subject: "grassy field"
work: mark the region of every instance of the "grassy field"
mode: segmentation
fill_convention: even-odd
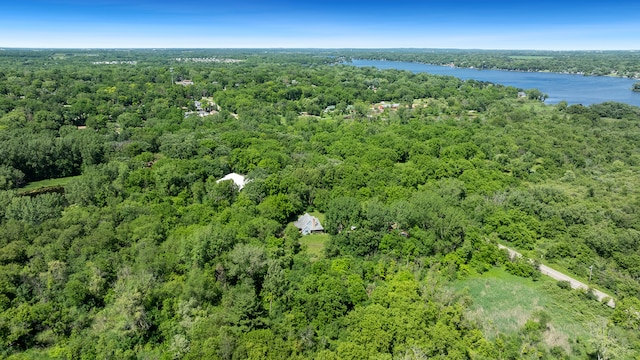
[[[324,249],[326,244],[329,240],[329,234],[312,234],[304,236],[299,240],[304,249],[305,247],[307,253],[310,257],[312,261],[317,260],[324,257]]]
[[[79,176],[70,176],[70,177],[42,180],[43,181],[32,182],[21,188],[19,190],[20,193],[25,193],[39,189],[43,188],[60,186],[64,186],[71,180]]]
[[[324,251],[326,244],[329,240],[329,234],[324,233],[320,234],[311,234],[304,236],[300,237],[300,243],[302,246],[310,256],[312,261],[314,261],[324,257]],[[314,212],[309,212],[310,215],[315,217],[320,221],[320,225],[325,223],[325,215],[317,211],[312,211]]]
[[[606,320],[612,311],[603,304],[587,299],[577,291],[560,289],[555,280],[543,276],[541,280],[535,282],[528,278],[517,277],[508,273],[500,268],[494,268],[484,274],[472,276],[466,279],[456,281],[453,286],[456,291],[468,294],[474,301],[468,316],[478,322],[486,336],[492,338],[500,333],[511,334],[517,333],[532,316],[535,311],[543,311],[550,315],[551,319],[549,328],[545,333],[545,342],[550,346],[560,346],[569,352],[576,339],[590,337],[591,328],[596,324]]]

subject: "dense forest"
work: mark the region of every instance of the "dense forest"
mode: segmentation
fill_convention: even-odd
[[[577,358],[624,359],[640,357],[640,179],[640,109],[626,104],[552,105],[518,95],[519,89],[489,83],[401,71],[354,67],[343,63],[348,54],[340,51],[164,50],[0,50],[0,357],[11,359],[535,359]],[[592,291],[571,290],[567,283],[550,280],[539,273],[537,263],[544,262],[613,295],[615,310],[595,300]],[[520,293],[541,298],[534,307],[499,308],[500,314],[515,316],[508,327],[487,315],[489,294],[510,298]],[[302,236],[293,222],[307,211],[320,219],[326,233]],[[496,244],[508,245],[535,260],[511,259]],[[231,181],[217,181],[231,172],[247,176],[243,189]],[[611,63],[584,55],[584,63],[603,61],[611,69],[627,58],[622,54]]]

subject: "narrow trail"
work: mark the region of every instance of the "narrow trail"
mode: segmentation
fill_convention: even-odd
[[[572,289],[589,289],[588,285],[569,276],[551,268],[543,264],[539,264],[539,269],[541,273],[550,277],[557,280],[564,281],[568,281],[570,284]],[[599,302],[605,298],[609,298],[609,301],[605,304],[612,308],[615,308],[615,302],[611,296],[601,291],[592,288],[593,293],[597,296]],[[501,249],[506,249],[509,253],[509,257],[523,257],[523,255],[519,253],[514,250],[500,244],[497,245]]]

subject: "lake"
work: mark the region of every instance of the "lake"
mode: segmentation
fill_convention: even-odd
[[[438,75],[453,76],[464,80],[471,79],[505,85],[523,89],[531,89],[535,88],[548,95],[547,103],[554,104],[564,100],[570,104],[580,104],[587,105],[609,101],[621,102],[640,107],[640,93],[631,91],[631,87],[637,80],[621,78],[597,76],[588,76],[542,72],[526,72],[495,70],[483,70],[433,65],[419,63],[371,60],[352,60],[351,65],[362,67],[374,67],[382,69],[394,69],[411,71],[415,73],[422,72]]]

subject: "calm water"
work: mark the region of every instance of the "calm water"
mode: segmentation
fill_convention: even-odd
[[[351,64],[360,67],[370,66],[382,69],[393,69],[406,70],[414,72],[425,72],[431,74],[453,76],[464,80],[472,79],[506,85],[524,89],[536,88],[549,96],[545,103],[557,103],[563,100],[571,104],[580,104],[587,105],[609,101],[613,101],[640,106],[640,93],[631,91],[631,87],[637,80],[618,78],[549,73],[522,72],[495,70],[483,70],[460,68],[405,62],[366,60],[353,60]]]

